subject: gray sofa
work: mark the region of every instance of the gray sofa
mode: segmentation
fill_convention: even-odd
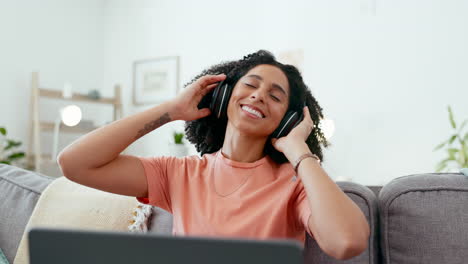
[[[365,186],[350,182],[337,182],[343,191],[362,209],[371,227],[371,234],[368,247],[364,253],[349,260],[341,261],[333,259],[323,253],[312,238],[307,237],[304,253],[305,263],[384,263],[388,264],[393,263],[468,263],[468,177],[457,173],[427,173],[396,178],[384,186]],[[12,264],[23,232],[34,207],[41,193],[54,178],[6,165],[0,164],[0,247]],[[171,232],[172,224],[172,215],[154,206],[149,232],[167,234]]]

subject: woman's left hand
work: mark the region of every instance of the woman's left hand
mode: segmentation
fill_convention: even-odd
[[[302,121],[285,136],[277,139],[273,137],[271,141],[274,148],[283,153],[288,157],[288,153],[285,151],[293,151],[298,147],[304,145],[306,140],[314,128],[314,124],[312,120],[307,106],[303,107],[303,113],[304,117]]]

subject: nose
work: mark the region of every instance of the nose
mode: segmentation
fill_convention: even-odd
[[[259,88],[257,89],[251,94],[250,98],[255,101],[257,100],[263,103],[264,103],[265,91],[264,93],[263,89]]]

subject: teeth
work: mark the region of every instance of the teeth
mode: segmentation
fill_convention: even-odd
[[[247,106],[242,106],[242,109],[259,117],[259,118],[263,118],[262,114],[260,112],[253,109]]]

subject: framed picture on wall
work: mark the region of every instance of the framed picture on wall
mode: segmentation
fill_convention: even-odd
[[[160,103],[168,100],[174,98],[178,91],[179,87],[179,56],[169,56],[167,57],[162,57],[135,61],[133,67],[133,101],[134,105],[140,105]]]

